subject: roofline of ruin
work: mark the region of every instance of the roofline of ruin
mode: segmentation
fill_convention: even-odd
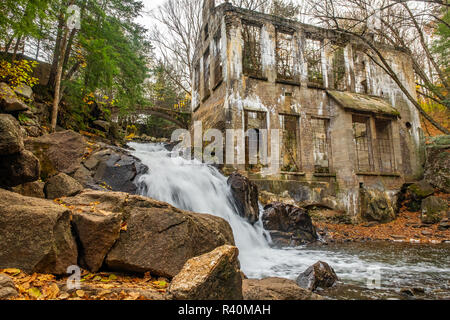
[[[234,12],[244,16],[247,16],[249,21],[258,19],[268,21],[275,25],[283,26],[297,30],[302,30],[308,32],[321,34],[317,39],[325,39],[336,40],[341,36],[342,42],[347,42],[352,41],[357,45],[367,48],[369,46],[356,36],[350,35],[338,30],[329,29],[318,26],[307,24],[294,20],[274,15],[251,10],[234,6],[231,3],[227,2],[214,7],[213,12],[216,13],[221,11],[225,14],[227,12]],[[375,42],[374,45],[378,48],[392,51],[401,52],[406,54],[408,53],[405,48],[392,46]],[[202,46],[197,45],[196,47],[195,57],[199,55],[198,49]],[[198,44],[202,43],[200,34]],[[203,30],[204,25],[202,27]]]

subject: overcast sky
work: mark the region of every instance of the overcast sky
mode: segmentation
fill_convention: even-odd
[[[143,2],[145,5],[145,12],[148,12],[156,8],[160,5],[165,1],[167,0],[143,0]],[[138,23],[139,23],[149,28],[153,23],[150,17],[145,13],[143,13],[143,15],[139,20],[138,18]]]

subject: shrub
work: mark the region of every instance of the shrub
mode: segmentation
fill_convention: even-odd
[[[19,61],[15,61],[12,63],[4,60],[0,60],[0,82],[6,82],[13,90],[18,87],[22,85],[27,85],[32,87],[38,83],[39,79],[32,77],[32,73],[37,64],[37,61],[29,61],[24,59]]]

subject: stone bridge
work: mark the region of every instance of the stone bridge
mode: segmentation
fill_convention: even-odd
[[[183,129],[188,129],[190,125],[192,113],[190,111],[186,111],[186,109],[178,111],[178,110],[171,109],[160,107],[153,106],[151,107],[138,107],[128,115],[134,116],[138,116],[145,115],[158,117],[164,119],[173,123]],[[119,111],[113,108],[112,113],[117,116]]]

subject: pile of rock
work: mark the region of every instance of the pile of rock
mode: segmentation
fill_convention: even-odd
[[[79,264],[94,273],[103,266],[112,271],[151,273],[159,276],[173,277],[180,271],[187,260],[213,250],[225,244],[234,245],[232,230],[226,221],[218,217],[179,210],[167,204],[147,198],[120,193],[87,190],[75,197],[62,198],[62,205],[57,205],[52,201],[22,196],[15,193],[0,189],[0,223],[3,227],[0,233],[0,268],[17,268],[30,273],[35,272],[57,274],[65,274],[68,266]]]
[[[318,235],[307,210],[294,205],[278,202],[270,203],[265,206],[261,218],[258,201],[259,195],[257,186],[241,173],[235,172],[229,176],[228,182],[231,192],[231,202],[235,204],[236,211],[252,225],[261,219],[263,223],[264,228],[269,231],[273,242],[273,245],[277,247],[284,247],[297,246],[318,241]]]
[[[78,265],[91,272],[106,271],[129,273],[147,273],[172,279],[168,293],[160,299],[184,299],[238,300],[243,299],[316,300],[321,298],[309,289],[300,287],[295,281],[277,278],[258,280],[245,279],[241,271],[231,227],[225,220],[211,215],[194,213],[177,209],[167,204],[147,198],[126,193],[85,190],[76,196],[61,198],[58,204],[49,200],[27,197],[0,188],[0,223],[3,227],[0,233],[0,269],[16,268],[30,274],[35,273],[65,275],[69,266]],[[16,293],[9,279],[0,279],[0,299],[13,297]]]
[[[148,172],[148,168],[144,165],[136,158],[132,156],[124,149],[103,144],[99,144],[99,148],[90,154],[89,156],[82,160],[78,169],[72,176],[86,188],[97,190],[105,190],[125,192],[133,194],[137,193],[138,189],[136,180],[142,175]]]
[[[95,151],[89,152],[90,146],[81,135],[72,131],[62,131],[34,138],[29,138],[24,141],[13,137],[20,136],[19,125],[11,115],[2,115],[7,121],[1,121],[0,127],[5,129],[0,129],[8,133],[0,137],[0,145],[5,145],[4,150],[15,150],[23,148],[25,154],[36,159],[40,165],[40,173],[36,172],[31,178],[19,179],[10,169],[4,177],[12,182],[0,184],[4,187],[14,187],[12,190],[26,196],[53,199],[76,195],[85,188],[89,188],[97,190],[120,191],[134,194],[138,191],[135,182],[137,177],[147,172],[148,168],[141,164],[139,160],[129,155],[126,150],[101,143]],[[0,170],[8,170],[7,166],[1,165]],[[22,162],[18,162],[21,168],[26,168]],[[7,160],[2,158],[3,162]]]
[[[179,210],[167,204],[147,198],[120,193],[87,190],[75,197],[63,198],[60,206],[52,201],[22,196],[16,193],[0,189],[0,269],[16,268],[28,273],[42,273],[60,275],[65,275],[69,266],[77,265],[96,273],[99,269],[129,273],[146,273],[173,278],[169,298],[178,299],[242,299],[242,279],[238,257],[231,228],[226,221],[218,217]],[[7,277],[0,277],[0,299],[10,298],[16,294],[14,285]]]
[[[80,135],[72,131],[65,131],[34,138],[29,138],[22,142],[25,151],[23,151],[32,161],[32,170],[26,168],[30,167],[21,163],[18,164],[23,172],[32,171],[32,175],[28,174],[26,179],[18,179],[16,175],[10,173],[5,176],[6,180],[11,180],[11,182],[6,184],[2,184],[3,187],[12,187],[11,190],[26,196],[41,198],[55,199],[65,196],[72,196],[80,192],[84,187],[70,176],[78,168],[85,151],[86,143]],[[9,167],[2,163],[0,170],[7,170]],[[16,120],[14,124],[15,131],[20,127]],[[6,139],[2,136],[0,143],[5,143]],[[38,169],[35,169],[34,163],[37,163]]]
[[[34,102],[32,109],[23,101],[33,101],[33,92],[32,88],[26,85],[21,85],[13,89],[5,83],[0,83],[0,112],[11,114],[20,119],[22,125],[21,129],[24,136],[37,137],[43,134],[45,130],[42,128],[41,124],[44,123],[44,119],[48,119],[49,111],[48,105]]]
[[[445,220],[450,218],[450,215],[448,203],[445,199],[437,196],[437,190],[428,182],[422,179],[422,181],[407,185],[404,189],[403,194],[399,201],[403,202],[412,212],[420,211],[422,223],[430,225],[440,223],[442,220],[442,228],[446,228]]]

